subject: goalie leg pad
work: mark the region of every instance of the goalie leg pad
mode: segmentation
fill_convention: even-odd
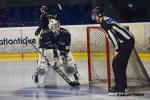
[[[75,71],[74,67],[70,66],[69,67],[66,63],[66,65],[64,65],[64,69],[67,75],[72,75],[76,72]]]
[[[73,59],[73,57],[71,53],[72,52],[68,53],[68,55],[66,57],[62,56],[62,58],[64,66],[65,73],[70,76],[74,76],[74,78],[77,82],[78,81],[80,77],[77,69],[77,65],[75,63]]]
[[[41,63],[45,63],[46,62],[44,58],[40,53],[39,56],[38,63],[37,67],[39,68]],[[44,51],[45,50],[41,49],[40,50],[43,54],[44,56]]]
[[[49,66],[46,61],[44,57],[40,54],[39,53],[39,57],[36,70],[34,73],[34,75],[32,77],[34,81],[35,84],[36,82],[38,88],[41,84],[43,84],[45,78],[48,70],[49,69],[48,66]],[[44,50],[43,49],[39,49],[39,50],[44,56]]]

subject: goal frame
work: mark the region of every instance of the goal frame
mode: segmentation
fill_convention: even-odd
[[[88,78],[90,86],[92,81],[91,80],[91,58],[90,43],[90,29],[96,29],[100,30],[104,32],[104,30],[99,26],[100,27],[96,26],[88,26],[86,29],[87,35],[86,33],[87,37],[87,49],[88,63]],[[106,57],[106,63],[107,73],[106,71],[107,76],[107,80],[108,90],[110,89],[111,85],[111,75],[110,60],[109,46],[109,42],[107,37],[106,36],[105,43]]]

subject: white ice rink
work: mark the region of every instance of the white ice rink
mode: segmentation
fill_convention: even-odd
[[[144,96],[123,96],[119,97],[115,96],[109,96],[107,95],[107,91],[105,88],[101,87],[90,87],[89,88],[87,78],[88,80],[87,65],[87,61],[82,59],[83,60],[77,60],[77,63],[80,75],[81,75],[81,86],[79,87],[73,88],[68,85],[58,76],[57,77],[57,85],[54,85],[47,88],[36,88],[36,86],[33,82],[32,79],[32,75],[36,66],[36,60],[26,61],[10,61],[12,62],[5,61],[1,61],[0,64],[0,100],[120,100],[150,100],[150,91],[146,91]],[[150,63],[149,61],[145,61],[147,62],[144,62],[144,65],[150,68]]]

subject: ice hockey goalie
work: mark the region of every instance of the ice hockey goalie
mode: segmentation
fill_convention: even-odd
[[[39,49],[44,55],[44,50],[49,49],[53,49],[54,61],[55,66],[63,66],[65,71],[66,75],[71,76],[73,76],[75,81],[79,82],[79,74],[77,68],[77,66],[74,60],[73,59],[72,54],[70,50],[71,36],[70,32],[65,29],[60,27],[60,25],[59,21],[55,19],[49,18],[49,20],[48,29],[42,31],[39,35]],[[49,68],[43,67],[42,63],[45,62],[44,56],[43,58],[42,55],[39,55],[38,63],[37,68],[37,69],[34,76],[35,76],[34,80],[36,84],[37,83],[42,84],[41,80],[40,83],[38,77],[39,75],[43,75],[43,77],[42,81],[44,80],[44,76],[45,76],[48,69]],[[47,64],[45,63],[44,63],[45,65]]]

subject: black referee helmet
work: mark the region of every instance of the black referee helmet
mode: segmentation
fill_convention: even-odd
[[[96,7],[92,10],[91,15],[91,16],[94,21],[96,16],[103,17],[104,15],[104,10],[103,9],[99,7]]]

